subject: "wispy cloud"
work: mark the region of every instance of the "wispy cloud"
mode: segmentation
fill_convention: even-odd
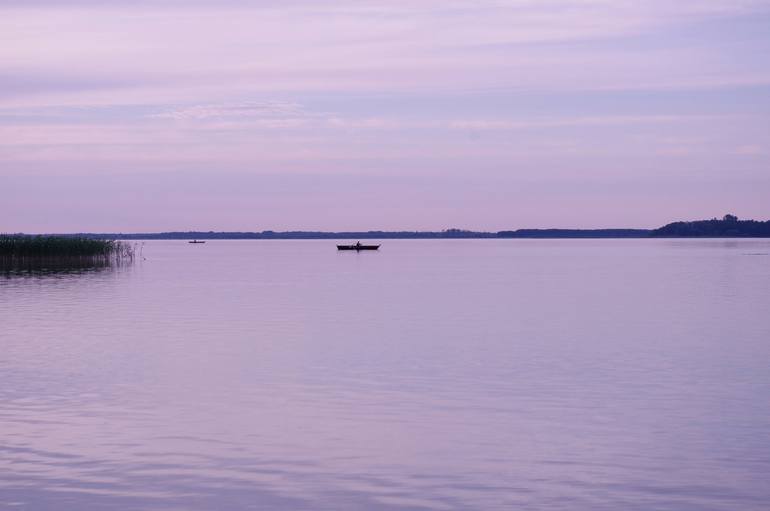
[[[148,115],[152,118],[182,120],[210,120],[243,119],[285,117],[289,116],[296,117],[304,115],[303,107],[297,103],[273,101],[269,102],[245,102],[233,104],[219,104],[187,106]]]
[[[746,156],[757,156],[766,154],[767,151],[762,146],[754,144],[745,144],[737,147],[734,149],[735,154]]]
[[[617,90],[639,88],[682,88],[770,83],[770,70],[734,53],[752,50],[738,39],[730,47],[710,42],[709,38],[679,43],[674,39],[681,24],[767,12],[767,2],[714,0],[622,2],[606,0],[481,0],[474,2],[347,0],[322,5],[308,1],[182,2],[168,0],[155,2],[76,2],[65,7],[60,2],[0,3],[0,59],[5,86],[0,91],[12,104],[100,104],[108,97],[136,104],[168,104],[175,97],[198,104],[218,104],[261,92],[346,92],[486,90],[496,88],[539,90]],[[646,35],[655,37],[648,45],[624,45],[624,39]],[[606,40],[587,47],[574,43]],[[202,110],[187,115],[208,115]]]
[[[702,121],[723,118],[726,116],[675,115],[644,115],[630,116],[619,115],[615,116],[590,117],[571,117],[557,118],[504,120],[500,119],[484,120],[454,120],[449,123],[449,127],[453,129],[474,130],[484,131],[489,130],[503,130],[572,127],[611,126],[618,126],[640,124],[651,124]]]

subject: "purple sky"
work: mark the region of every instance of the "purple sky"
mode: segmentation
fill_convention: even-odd
[[[0,232],[318,229],[322,230],[463,228],[491,230],[525,227],[654,227],[672,220],[712,217],[731,212],[743,217],[770,219],[770,0],[382,0],[126,1],[0,0]]]

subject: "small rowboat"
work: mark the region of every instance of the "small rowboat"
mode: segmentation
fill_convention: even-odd
[[[353,250],[357,251],[366,250],[377,250],[380,245],[363,245],[359,242],[352,245],[337,245],[337,250]]]
[[[187,242],[193,244],[201,244],[206,243],[206,241],[192,240],[191,240]]]

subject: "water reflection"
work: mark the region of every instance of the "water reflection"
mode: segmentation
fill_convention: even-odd
[[[7,278],[63,278],[81,275],[96,274],[108,271],[114,271],[114,267],[108,263],[102,263],[84,262],[79,264],[70,262],[63,263],[47,262],[32,262],[34,263],[20,264],[16,263],[10,264],[0,264],[0,276]]]
[[[739,248],[744,250],[754,248],[767,249],[769,244],[767,239],[757,238],[679,238],[673,239],[661,238],[658,242],[670,248],[689,249],[687,248],[712,249],[720,250],[727,249],[735,249]]]

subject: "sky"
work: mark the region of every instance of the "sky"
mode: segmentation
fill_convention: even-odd
[[[334,0],[134,0],[0,0],[0,232],[151,232],[175,230],[402,230],[636,227],[651,228],[676,220],[709,218],[731,212],[742,218],[770,219],[770,0]]]

